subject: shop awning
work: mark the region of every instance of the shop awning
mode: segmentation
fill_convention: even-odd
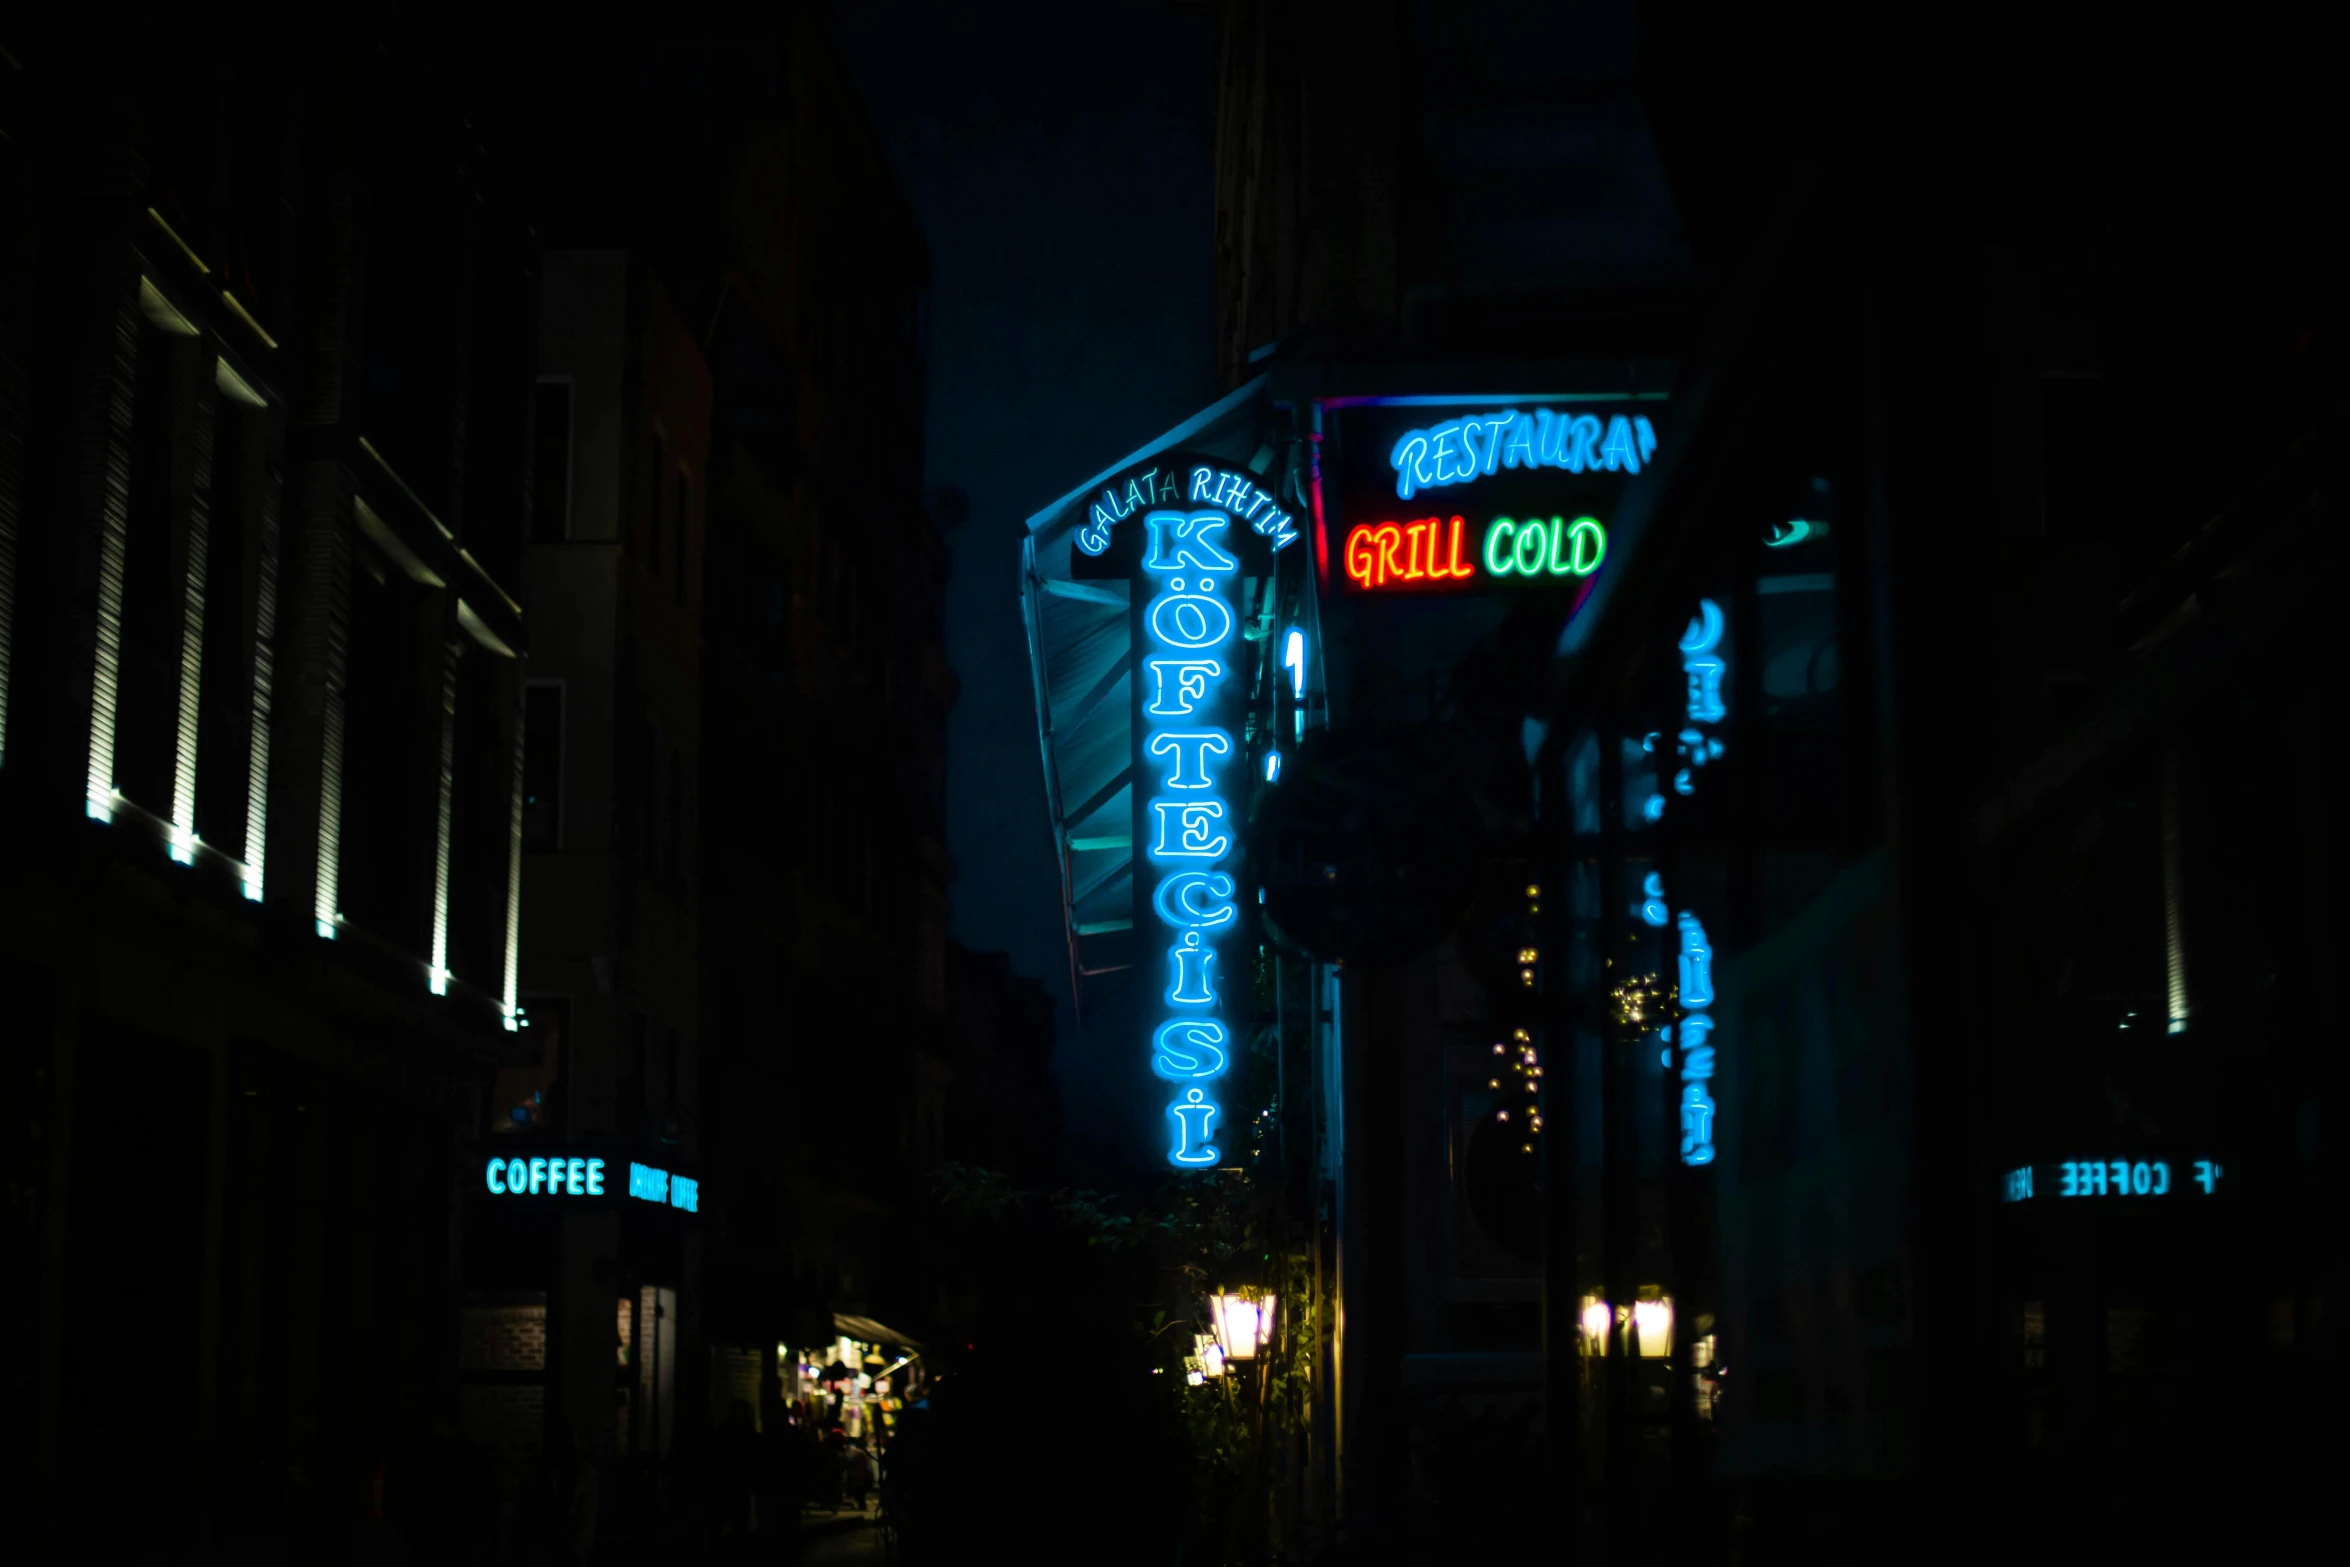
[[[1077,579],[1072,566],[1073,535],[1097,489],[1111,476],[1175,448],[1221,456],[1234,465],[1261,472],[1266,379],[1260,376],[1083,482],[1027,519],[1021,586],[1048,804],[1059,865],[1073,992],[1082,1017],[1088,978],[1118,974],[1130,966],[1132,903],[1130,687],[1132,661],[1126,583]]]
[[[920,1343],[872,1319],[835,1312],[833,1316],[834,1331],[838,1334],[863,1343],[889,1346],[911,1351],[920,1351]]]

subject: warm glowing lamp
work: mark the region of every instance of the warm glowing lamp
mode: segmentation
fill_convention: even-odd
[[[1638,1331],[1641,1358],[1663,1358],[1670,1354],[1673,1324],[1672,1306],[1668,1299],[1638,1301],[1632,1308],[1633,1324]]]
[[[1605,1343],[1610,1326],[1611,1316],[1607,1303],[1596,1297],[1586,1297],[1583,1306],[1581,1321],[1585,1335],[1597,1344],[1602,1353],[1605,1349]]]
[[[1217,1338],[1221,1344],[1226,1358],[1232,1360],[1250,1360],[1270,1342],[1276,1299],[1272,1294],[1254,1297],[1236,1293],[1223,1293],[1210,1297],[1211,1310]]]

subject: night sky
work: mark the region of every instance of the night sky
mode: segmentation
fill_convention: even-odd
[[[842,0],[839,29],[852,72],[931,245],[927,484],[968,495],[969,518],[946,535],[954,566],[947,607],[947,647],[962,688],[950,725],[948,844],[955,863],[951,934],[970,948],[1009,951],[1017,970],[1041,976],[1061,1003],[1064,1104],[1083,1105],[1087,1076],[1068,1012],[1068,964],[1018,591],[1019,537],[1028,515],[1214,399],[1212,138],[1216,48],[1214,21],[1161,4],[1029,0],[1015,12],[905,0]]]

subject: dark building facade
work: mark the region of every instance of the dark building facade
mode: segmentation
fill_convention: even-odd
[[[1228,1133],[1200,1183],[1243,1169],[1269,1243],[1288,1252],[1282,1350],[1311,1362],[1276,1489],[1307,1536],[1402,1552],[1538,1549],[1581,1560],[1935,1557],[1948,1550],[2246,1547],[2308,1528],[2306,1456],[2337,1362],[2324,1308],[2340,1277],[2322,1222],[2328,1058],[2313,1053],[2335,847],[2291,713],[2310,709],[2342,404],[2339,286],[2323,271],[2314,88],[2248,44],[2215,58],[2229,107],[2188,127],[2165,108],[2187,65],[2085,29],[1976,34],[1956,52],[1905,24],[1493,5],[1226,5],[1218,143],[1219,345],[1232,394],[1035,514],[1022,560],[1043,752],[1085,1049],[1127,1052],[1138,1102],[1089,1108],[1148,1155],[1187,1164],[1186,1113]],[[1214,673],[1165,672],[1185,515],[1243,540],[1270,508],[1295,517],[1308,549],[1233,563],[1235,642],[1188,650]],[[1187,720],[1237,673],[1248,707],[1209,717],[1245,774],[1191,771]],[[1245,1003],[1195,981],[1206,952],[1253,964]],[[1195,856],[1237,903],[1155,891]],[[2270,1443],[2293,1455],[2266,1488],[2245,1467]],[[2160,237],[2181,199],[2200,213],[2193,241]],[[1122,572],[1086,559],[1131,533]]]
[[[1007,1173],[1019,1181],[1046,1178],[1057,1170],[1061,1143],[1060,1101],[1049,1061],[1055,1044],[1055,1003],[1041,980],[1014,972],[1008,953],[973,951],[957,943],[947,948],[949,1041],[942,1064],[947,1069],[936,1098],[936,1112],[923,1132],[925,1163],[945,1159]]]
[[[564,245],[626,246],[671,302],[709,376],[707,456],[693,477],[704,543],[690,567],[699,706],[684,762],[701,823],[692,830],[699,1044],[681,1123],[700,1160],[711,1202],[702,1234],[700,1340],[717,1359],[680,1399],[772,1399],[778,1347],[820,1352],[834,1340],[833,1313],[900,1322],[919,1286],[905,1221],[946,1080],[945,714],[955,692],[940,633],[947,556],[922,494],[922,304],[928,253],[813,8],[658,15],[659,48],[639,46],[653,13],[578,30],[554,68],[562,114],[583,138],[578,181],[551,194],[550,232]]]
[[[530,202],[536,157],[528,60],[419,30],[391,6],[328,6],[292,29],[274,12],[30,5],[8,13],[0,191],[0,681],[6,722],[0,796],[11,852],[0,932],[10,1144],[6,1504],[32,1560],[196,1551],[243,1541],[340,1556],[360,1529],[424,1516],[408,1456],[455,1415],[459,1178],[489,1073],[516,1057],[522,624],[537,277]]]
[[[2338,1380],[2339,1249],[2321,1241],[2332,1056],[2303,1048],[2324,1009],[2339,847],[2302,738],[2323,660],[2310,640],[2339,557],[2343,302],[2310,193],[2328,178],[2291,47],[2217,48],[2193,73],[2215,86],[2210,116],[2180,126],[2167,96],[2190,62],[2155,48],[2125,67],[2104,33],[2049,28],[2023,56],[1891,25],[1814,56],[1832,84],[1760,171],[1743,154],[1745,89],[1691,18],[1650,36],[1656,76],[1681,96],[1676,184],[1711,193],[1709,246],[1731,275],[1682,384],[1669,449],[1624,503],[1615,573],[1565,630],[1541,748],[1552,944],[1571,954],[1549,1018],[1590,1066],[1560,1119],[1599,1157],[1551,1167],[1553,1330],[1583,1301],[1671,1301],[1666,1356],[1615,1335],[1576,1372],[1553,1358],[1554,1408],[1579,1403],[1586,1440],[1560,1456],[1606,1560],[1662,1538],[1693,1560],[1739,1543],[1770,1556],[2285,1554],[2314,1527],[2322,1412]],[[1959,137],[1952,116],[1978,100],[2002,105]],[[2173,232],[2183,206],[2206,239]]]
[[[701,625],[711,383],[695,337],[644,262],[625,251],[548,251],[541,299],[533,515],[526,582],[538,644],[524,699],[523,897],[532,914],[520,956],[527,1060],[497,1077],[484,1136],[485,1159],[603,1158],[603,1193],[564,1191],[543,1202],[484,1171],[470,1189],[463,1372],[484,1433],[519,1460],[536,1454],[551,1426],[606,1462],[608,1504],[617,1520],[643,1499],[687,1422],[702,1418],[708,1351],[700,1318],[700,1224],[723,1205],[700,1181],[699,885]]]

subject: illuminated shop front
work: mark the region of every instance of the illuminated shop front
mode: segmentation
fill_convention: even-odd
[[[509,1486],[527,1478],[551,1421],[567,1421],[583,1440],[599,1436],[588,1422],[610,1420],[612,1455],[623,1464],[657,1464],[669,1456],[684,1421],[699,1417],[704,1351],[680,1311],[695,1275],[703,1189],[696,1174],[633,1156],[615,1143],[517,1136],[488,1139],[467,1160],[465,1290],[459,1357],[460,1416],[467,1436],[492,1454]]]
[[[930,1379],[921,1344],[876,1321],[852,1315],[834,1314],[834,1336],[828,1341],[796,1346],[775,1345],[776,1379],[792,1418],[823,1432],[839,1430],[844,1437],[885,1451],[899,1429],[906,1410],[921,1399]]]
[[[1241,1285],[1284,1300],[1276,1332],[1304,1335],[1314,1427],[1292,1459],[1327,1496],[1368,1479],[1341,1476],[1340,1448],[1369,1454],[1455,1398],[1508,1419],[1539,1399],[1540,1173],[1550,1046],[1542,1000],[1552,980],[1520,708],[1493,706],[1485,687],[1532,636],[1542,645],[1609,570],[1622,491],[1666,450],[1662,367],[1615,364],[1561,375],[1589,392],[1439,394],[1408,383],[1374,395],[1320,396],[1284,368],[1249,384],[1032,516],[1024,552],[1023,585],[1044,767],[1095,1124],[1145,1161],[1215,1181],[1240,1171],[1302,1241]],[[1228,1395],[1229,1355],[1201,1332],[1163,1370],[1205,1397]],[[1658,1288],[1607,1295],[1648,1328],[1642,1355],[1660,1355],[1672,1306]]]

